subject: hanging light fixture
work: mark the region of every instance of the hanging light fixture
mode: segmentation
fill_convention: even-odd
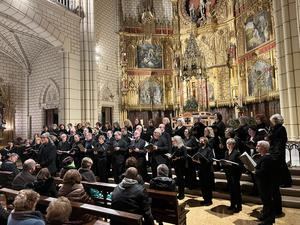
[[[180,77],[182,81],[188,81],[195,77],[196,79],[205,78],[206,74],[205,61],[204,55],[202,55],[200,51],[194,34],[192,32],[187,42],[186,48],[184,53],[181,66],[181,70]]]

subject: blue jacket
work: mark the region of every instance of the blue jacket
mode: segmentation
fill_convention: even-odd
[[[9,216],[7,225],[45,225],[42,214],[38,211],[17,211],[17,212],[13,210]]]

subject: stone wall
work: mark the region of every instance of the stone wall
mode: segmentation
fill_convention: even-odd
[[[11,101],[14,106],[16,111],[15,116],[16,131],[15,135],[18,136],[24,137],[26,132],[26,114],[24,113],[26,109],[25,98],[25,75],[22,67],[13,60],[0,52],[0,78],[3,79],[4,83],[10,85],[10,94],[12,98]]]
[[[98,115],[102,115],[101,114],[101,107],[113,107],[112,120],[115,121],[120,121],[119,114],[119,68],[118,56],[119,54],[119,37],[117,33],[118,31],[118,1],[114,0],[110,1],[102,0],[95,0],[95,21],[96,43],[96,72],[98,81],[97,84],[98,110]],[[97,118],[101,119],[100,116]]]
[[[37,60],[32,66],[32,72],[29,78],[29,94],[30,98],[29,105],[29,112],[32,117],[32,133],[40,133],[43,125],[45,125],[45,109],[50,108],[59,108],[59,121],[62,121],[64,105],[64,94],[63,90],[64,86],[63,73],[63,56],[59,49],[53,47],[48,49],[47,49],[41,54]]]
[[[281,113],[285,120],[285,124],[290,140],[300,140],[300,67],[299,61],[300,57],[299,38],[300,34],[296,24],[299,24],[299,19],[297,22],[297,9],[295,0],[284,1],[275,0],[273,4],[275,25],[276,45],[279,74],[278,78],[280,98]]]

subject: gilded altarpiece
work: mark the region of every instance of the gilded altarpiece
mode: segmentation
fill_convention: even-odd
[[[277,70],[275,53],[274,24],[272,9],[272,1],[262,0],[250,0],[248,1],[236,1],[235,4],[237,43],[237,59],[239,82],[239,97],[238,95],[239,104],[244,106],[244,109],[249,116],[263,111],[268,115],[279,112],[279,96],[277,78]]]
[[[187,5],[194,7],[193,1],[180,0],[178,5],[181,16],[180,19],[181,56],[183,56],[187,46],[187,42],[192,32],[196,37],[197,45],[199,46],[199,50],[204,56],[206,64],[202,66],[206,71],[205,76],[187,81],[180,82],[179,88],[178,92],[182,94],[177,99],[181,107],[181,113],[183,110],[183,106],[187,100],[193,97],[198,103],[198,111],[209,111],[214,108],[234,105],[232,94],[232,90],[237,89],[238,84],[236,75],[237,71],[236,66],[236,41],[233,8],[233,1],[229,0],[225,1],[200,1],[200,5],[203,4],[201,10],[205,12],[205,17],[196,22],[193,18],[189,18],[189,12],[187,12]]]
[[[172,72],[173,60],[172,39],[168,37],[153,37],[147,40],[143,37],[135,36],[126,36],[126,33],[121,40],[123,54],[126,54],[122,66],[122,77],[121,81],[122,101],[123,118],[128,117],[127,112],[134,111],[158,111],[173,110],[174,100],[173,93],[173,76]]]
[[[184,105],[187,100],[193,97],[198,101],[198,110],[213,110],[217,108],[225,114],[225,119],[231,117],[238,116],[239,112],[250,116],[263,110],[270,114],[275,112],[279,109],[277,75],[277,70],[275,58],[275,47],[272,5],[272,1],[264,0],[247,0],[199,1],[205,4],[205,19],[200,23],[191,18],[193,3],[193,1],[179,0],[180,24],[181,58],[184,54],[187,41],[192,32],[196,35],[197,44],[200,50],[205,56],[207,79],[207,87],[203,86],[203,79],[193,79],[188,81],[180,82],[177,99],[183,112]],[[205,101],[209,101],[208,106],[210,107],[205,107]],[[262,101],[265,108],[258,106]],[[196,9],[196,14],[199,18],[200,13]],[[206,98],[207,93],[210,97]]]
[[[272,15],[272,1],[266,0],[203,0],[199,1],[183,0],[172,0],[173,12],[173,21],[165,21],[151,20],[151,13],[149,13],[139,21],[134,21],[130,18],[124,23],[124,28],[120,34],[120,53],[122,72],[121,82],[123,118],[127,118],[127,111],[142,111],[169,110],[176,116],[184,112],[187,100],[194,98],[198,105],[198,111],[211,111],[216,110],[221,111],[226,120],[237,116],[242,113],[250,116],[263,110],[270,114],[279,109],[277,75],[275,55],[274,25]],[[197,77],[193,75],[188,81],[182,79],[184,57],[188,41],[193,34],[200,53],[205,58],[203,68],[206,74]],[[146,24],[141,20],[147,18]],[[259,105],[264,105],[264,109]]]

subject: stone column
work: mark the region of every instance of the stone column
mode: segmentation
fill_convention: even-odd
[[[95,62],[95,35],[94,12],[94,0],[88,0],[82,2],[84,17],[81,22],[81,77],[82,99],[82,120],[90,122],[93,126],[97,120],[97,113],[96,109],[97,105],[96,85]]]
[[[296,0],[275,0],[273,3],[273,7],[275,23],[276,46],[277,54],[278,74],[280,101],[281,113],[285,119],[285,123],[290,141],[300,139],[300,68],[299,31],[297,28],[297,15]]]

